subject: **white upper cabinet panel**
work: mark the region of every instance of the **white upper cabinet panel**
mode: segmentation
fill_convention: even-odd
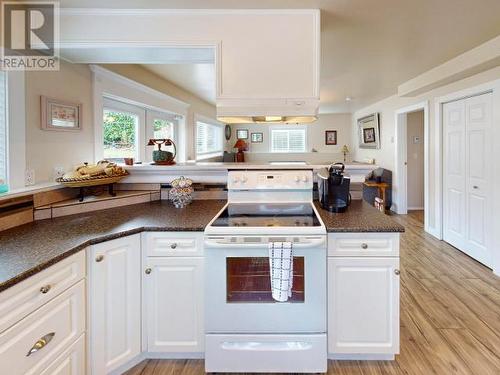
[[[235,113],[253,115],[255,110],[262,112],[262,105],[269,105],[274,111],[289,108],[288,113],[274,113],[275,115],[286,114],[309,114],[316,109],[319,101],[320,41],[320,12],[316,9],[197,10],[180,10],[166,9],[144,10],[96,9],[61,9],[61,50],[78,63],[78,50],[83,54],[87,49],[92,51],[81,61],[99,63],[99,57],[108,58],[113,49],[131,48],[132,53],[138,56],[138,48],[155,49],[172,48],[178,54],[179,47],[192,48],[213,48],[216,68],[217,108],[237,108]],[[88,61],[89,54],[95,61]],[[97,49],[102,48],[101,55]]]

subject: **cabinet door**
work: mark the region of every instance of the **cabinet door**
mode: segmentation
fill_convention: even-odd
[[[204,348],[203,297],[203,258],[199,257],[167,258],[157,258],[149,257],[146,262],[144,276],[144,281],[147,322],[147,352],[168,352],[172,353],[203,352]]]
[[[334,354],[391,354],[399,352],[399,258],[328,258],[328,352]]]
[[[90,338],[90,362],[93,374],[97,375],[106,374],[131,360],[141,352],[141,258],[140,235],[134,235],[92,246],[89,250],[88,257],[89,270]]]

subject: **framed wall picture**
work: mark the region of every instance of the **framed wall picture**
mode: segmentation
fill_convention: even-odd
[[[263,133],[259,132],[257,133],[251,133],[251,142],[254,143],[262,143],[263,141]]]
[[[41,128],[44,130],[67,131],[80,131],[82,128],[82,104],[78,103],[74,103],[46,97],[47,96],[41,96]]]
[[[361,148],[376,149],[380,148],[380,139],[379,116],[377,112],[368,116],[361,118],[357,120],[359,131],[359,147]]]
[[[337,145],[337,131],[335,130],[326,130],[325,133],[325,144],[328,145]]]
[[[237,139],[248,139],[249,135],[249,131],[246,129],[237,129],[236,133]]]

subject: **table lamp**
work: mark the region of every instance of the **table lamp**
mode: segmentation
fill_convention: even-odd
[[[236,155],[236,162],[244,162],[244,151],[248,150],[248,146],[246,142],[242,139],[238,139],[234,146],[234,148],[238,149],[238,151]]]
[[[347,146],[348,145],[344,145],[341,150],[344,156],[344,163],[346,163],[346,156],[349,152],[349,150]]]

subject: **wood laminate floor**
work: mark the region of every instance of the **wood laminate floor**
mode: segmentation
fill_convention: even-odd
[[[500,374],[500,279],[488,269],[446,243],[437,240],[423,231],[423,215],[421,210],[404,215],[395,215],[393,218],[405,226],[406,230],[401,239],[401,327],[400,352],[395,361],[329,361],[329,374],[359,374],[368,375],[383,374],[436,375],[459,374],[472,374],[476,375]],[[204,374],[204,365],[202,360],[146,360],[127,372],[127,375],[169,375],[173,374],[192,375]]]

